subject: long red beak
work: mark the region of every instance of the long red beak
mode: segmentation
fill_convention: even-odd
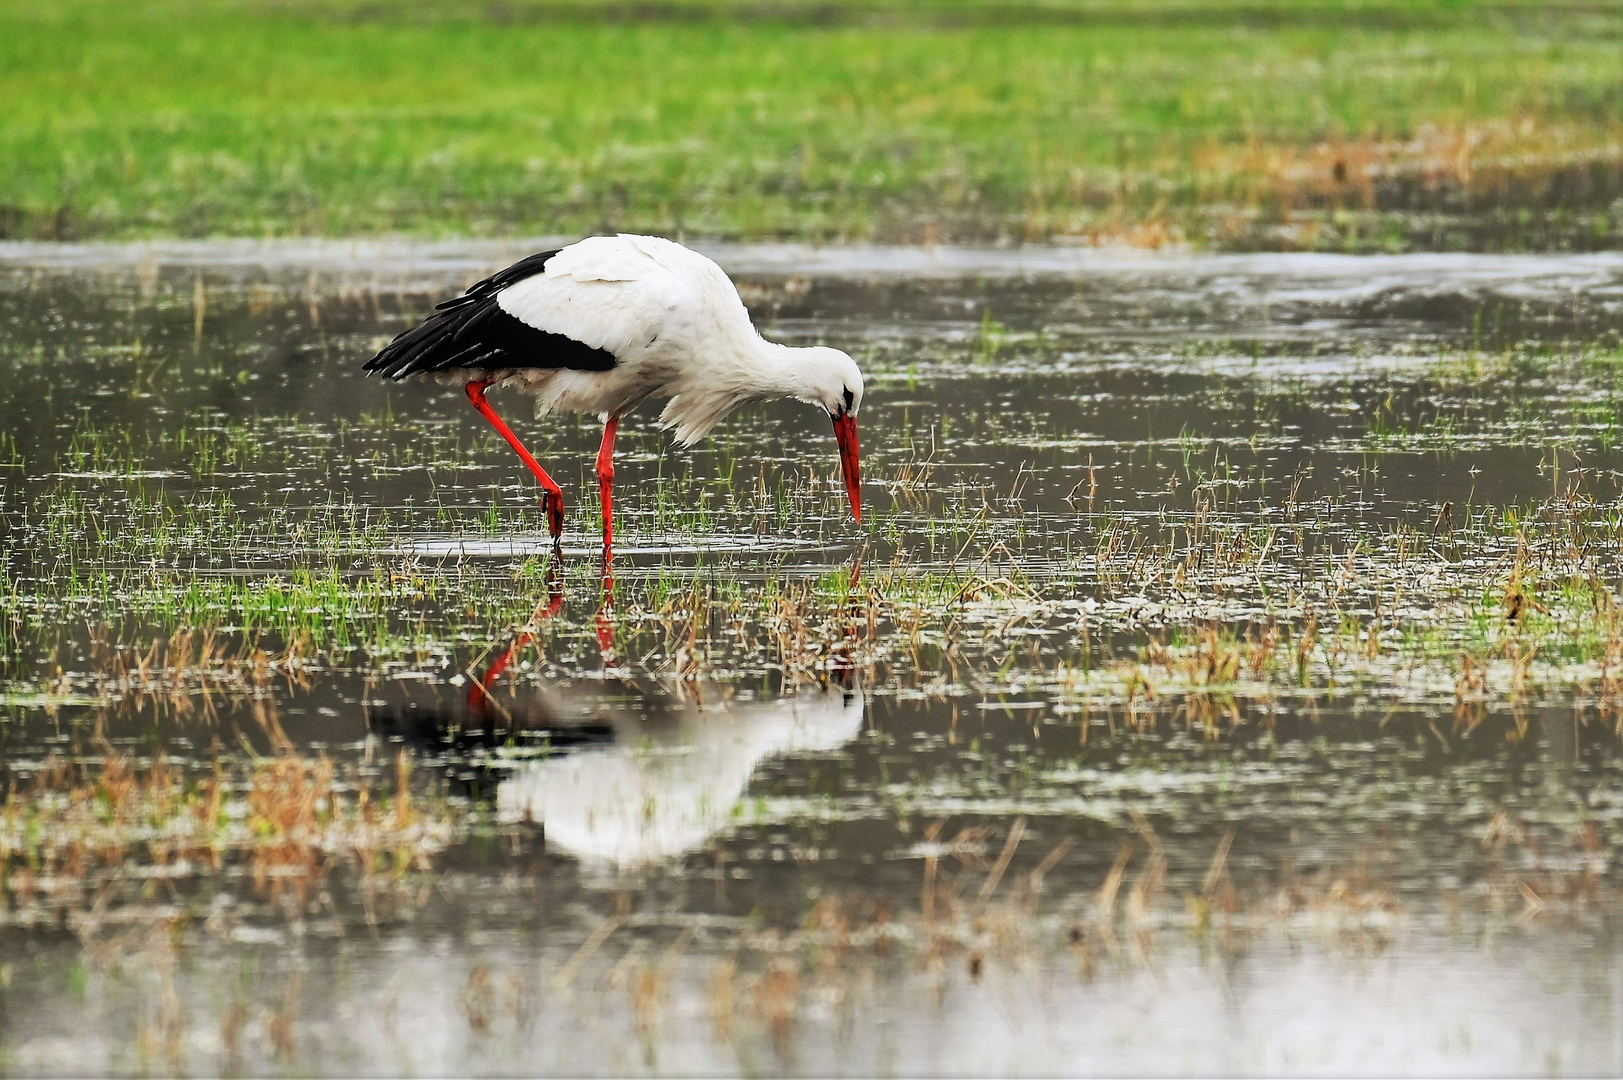
[[[834,430],[837,438],[843,475],[854,518],[857,522],[861,522],[861,498],[860,491],[861,477],[856,420],[854,415],[847,414],[833,419]]]

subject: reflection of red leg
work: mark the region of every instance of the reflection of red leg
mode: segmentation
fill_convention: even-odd
[[[487,402],[485,392],[492,380],[477,380],[467,383],[466,392],[471,403],[497,431],[527,466],[543,488],[543,509],[548,517],[551,535],[555,540],[561,536],[564,518],[563,495],[561,489],[540,465],[518,438]]]
[[[613,454],[619,419],[616,414],[606,421],[596,465],[596,474],[599,481],[603,530],[603,542],[606,555],[612,549],[613,535],[612,506],[612,486],[614,475]]]
[[[845,605],[845,642],[834,649],[831,670],[839,678],[847,680],[855,670],[855,654],[858,642],[857,618],[861,611],[861,606],[856,596],[856,589],[861,580],[862,563],[860,553],[854,563],[847,589]]]
[[[613,663],[614,629],[612,610],[615,585],[612,570],[612,554],[607,544],[605,545],[601,581],[602,590],[600,605],[596,615],[596,632],[603,662],[607,666]]]
[[[525,648],[532,642],[540,624],[556,615],[561,608],[564,600],[563,584],[560,564],[555,558],[549,566],[546,577],[548,593],[538,604],[531,617],[506,650],[479,675],[475,678],[468,695],[469,710],[476,714],[483,714],[495,682]]]

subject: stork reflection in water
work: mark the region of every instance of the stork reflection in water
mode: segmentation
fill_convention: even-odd
[[[833,752],[859,734],[866,708],[862,690],[831,684],[780,698],[704,706],[675,696],[638,700],[633,708],[597,713],[614,728],[614,740],[528,763],[499,785],[495,796],[498,821],[533,822],[543,827],[548,845],[601,865],[627,870],[695,851],[735,820],[735,808],[762,762],[777,756]]]
[[[634,869],[697,850],[735,821],[734,810],[760,766],[776,756],[833,753],[861,732],[866,702],[858,682],[849,676],[772,699],[726,701],[718,688],[613,676],[574,696],[553,687],[529,687],[509,693],[499,685],[565,600],[560,575],[555,569],[531,619],[469,684],[463,715],[438,719],[417,717],[411,729],[392,733],[434,744],[436,756],[459,757],[519,740],[549,747],[548,755],[512,769],[486,770],[479,786],[493,782],[496,815],[504,823],[532,823],[542,828],[548,847],[612,870]],[[607,667],[612,666],[612,627],[605,607],[599,607],[599,638]],[[613,582],[605,580],[605,604]]]

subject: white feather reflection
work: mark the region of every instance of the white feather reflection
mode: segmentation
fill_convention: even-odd
[[[860,689],[832,686],[791,697],[707,707],[681,704],[653,718],[644,713],[614,719],[615,745],[576,752],[532,764],[502,783],[497,792],[497,817],[505,822],[532,821],[543,825],[549,847],[620,868],[630,868],[670,858],[703,846],[709,838],[727,827],[754,772],[765,759],[776,755],[833,751],[854,737],[861,727],[866,703]]]

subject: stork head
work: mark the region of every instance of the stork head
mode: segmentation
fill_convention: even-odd
[[[834,348],[818,346],[801,350],[808,390],[803,399],[824,409],[832,419],[838,444],[843,476],[854,518],[860,523],[861,517],[860,485],[861,479],[856,419],[863,397],[863,376],[849,354]]]
[[[801,364],[802,400],[820,406],[834,418],[846,415],[854,415],[859,411],[863,396],[863,376],[853,359],[846,352],[830,347],[816,346],[797,350]]]

